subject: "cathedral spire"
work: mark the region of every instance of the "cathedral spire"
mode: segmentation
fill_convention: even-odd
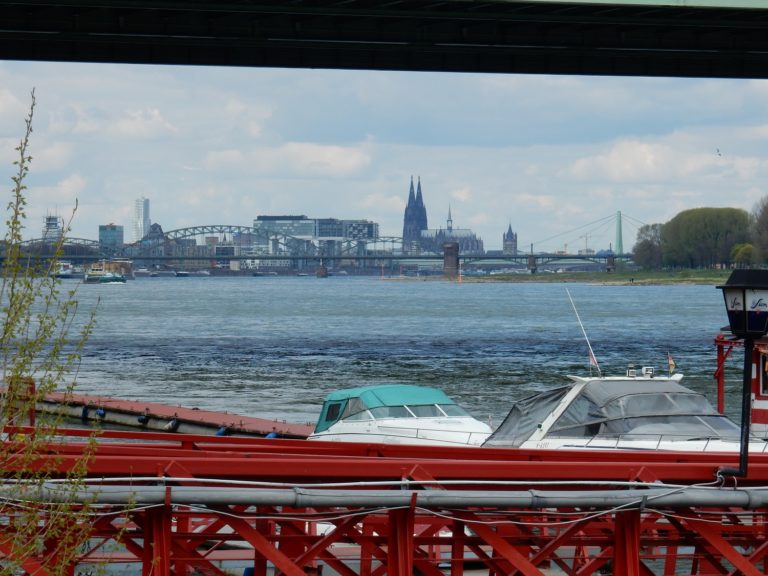
[[[416,201],[417,205],[421,207],[424,205],[423,200],[421,185],[420,181],[420,177],[418,177],[417,191],[416,196]]]
[[[408,206],[413,206],[416,202],[416,197],[414,191],[413,175],[412,177],[411,175],[410,189],[409,193]],[[420,193],[420,183],[419,185],[419,195]]]
[[[447,229],[449,232],[452,231],[453,223],[451,213],[451,208],[449,204],[447,223]]]

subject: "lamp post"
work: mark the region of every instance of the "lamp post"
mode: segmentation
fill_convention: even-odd
[[[716,286],[722,290],[728,316],[731,333],[735,336],[744,340],[744,356],[742,402],[741,432],[739,468],[723,467],[719,470],[719,474],[737,477],[747,477],[749,437],[751,418],[752,357],[755,339],[764,336],[768,330],[768,270],[733,270],[725,285]]]

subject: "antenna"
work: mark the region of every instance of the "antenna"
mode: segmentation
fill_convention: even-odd
[[[581,320],[568,288],[566,288],[566,292],[568,296],[573,309],[582,332],[588,346],[589,353],[590,367],[591,372],[591,366],[595,366],[598,372],[598,376],[602,376],[598,362],[594,353],[592,347]]]

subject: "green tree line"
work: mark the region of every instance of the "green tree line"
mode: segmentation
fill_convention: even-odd
[[[634,262],[645,270],[655,270],[663,268],[695,268],[761,266],[768,265],[768,197],[764,197],[751,212],[735,208],[696,208],[680,212],[668,222],[644,225],[639,229],[633,250]]]

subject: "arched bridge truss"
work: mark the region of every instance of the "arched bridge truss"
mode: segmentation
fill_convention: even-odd
[[[333,259],[374,257],[385,254],[391,255],[401,251],[402,239],[398,237],[354,238],[334,237],[330,238],[294,236],[247,226],[225,225],[204,225],[173,230],[154,237],[149,236],[124,248],[121,256],[135,259],[168,257],[189,258],[199,257],[203,259],[217,258],[247,260],[271,259],[323,258]]]

